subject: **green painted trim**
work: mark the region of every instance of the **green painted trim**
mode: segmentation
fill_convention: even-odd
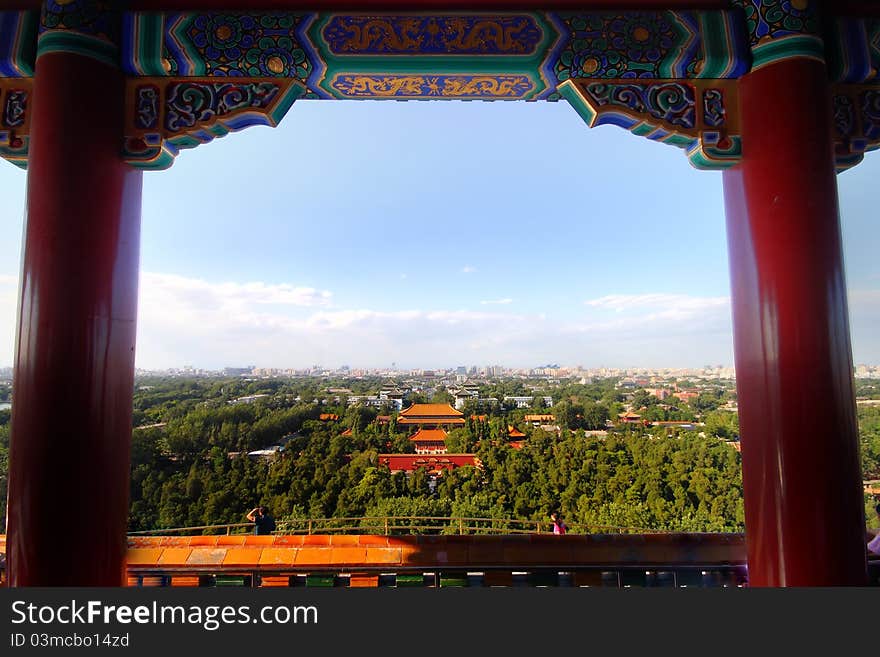
[[[306,577],[306,587],[312,588],[316,587],[323,588],[330,588],[335,587],[335,576],[329,572],[328,574],[308,574]]]
[[[637,136],[645,136],[649,135],[653,133],[657,130],[659,126],[655,125],[642,121],[633,126],[630,130],[631,133]]]
[[[569,102],[581,118],[586,122],[589,127],[593,127],[597,113],[584,99],[578,92],[571,80],[566,80],[557,87],[558,92],[565,100]]]
[[[0,147],[0,156],[4,159],[22,170],[27,170],[28,164],[27,156],[22,156],[19,154],[14,155],[9,153],[5,148]]]
[[[33,77],[36,58],[36,45],[40,22],[38,11],[28,11],[19,13],[19,28],[16,41],[15,65],[20,72],[22,77]]]
[[[725,160],[715,160],[706,158],[700,149],[688,155],[688,159],[691,165],[695,168],[702,171],[722,171],[733,167],[739,164],[739,160],[723,161]]]
[[[224,125],[220,122],[218,122],[206,128],[206,131],[211,134],[215,137],[220,138],[224,137],[234,131]]]
[[[175,160],[175,152],[169,150],[164,142],[159,146],[149,151],[156,154],[152,157],[148,158],[143,154],[134,154],[123,151],[123,158],[125,162],[134,168],[145,170],[165,170],[171,167]]]
[[[308,92],[308,88],[302,84],[298,83],[293,83],[282,96],[278,101],[276,105],[268,115],[274,126],[277,126],[285,116],[296,100],[302,97]]]
[[[186,32],[191,25],[194,19],[193,15],[188,15],[178,22],[174,28],[170,30],[170,35],[175,41],[184,53],[186,58],[193,67],[193,70],[186,75],[195,77],[208,75],[206,63],[197,49],[193,45],[187,37]]]
[[[697,77],[705,79],[712,79],[728,77],[733,64],[732,46],[727,24],[728,18],[720,12],[711,12],[707,11],[699,13],[699,20],[701,28],[704,58],[703,67]]]
[[[63,31],[48,31],[39,36],[37,47],[37,58],[46,54],[59,53],[72,53],[91,58],[119,69],[119,52],[117,47],[103,40],[85,34]]]
[[[421,587],[425,586],[423,574],[397,574],[395,583],[397,587]]]
[[[136,15],[137,27],[137,64],[143,76],[168,76],[162,63],[163,57],[164,33],[164,14],[141,13]]]
[[[693,143],[695,138],[691,136],[678,134],[679,133],[672,133],[661,142],[667,144],[681,148],[689,148]]]
[[[698,39],[702,39],[702,25],[699,25],[698,30],[695,34],[686,29],[678,19],[676,12],[667,10],[664,13],[678,36],[679,36],[682,44],[678,47],[670,50],[664,58],[660,62],[658,68],[658,78],[667,78],[672,79],[676,78],[674,68],[674,64],[683,49],[682,46],[686,46],[689,40]],[[637,68],[630,62],[630,70],[637,70]],[[650,65],[644,70],[651,70],[654,65]]]
[[[752,49],[753,55],[753,62],[752,71],[776,62],[797,58],[806,58],[825,62],[825,52],[823,40],[819,36],[809,35],[790,35],[757,45]]]
[[[713,146],[705,147],[699,139],[694,147],[688,154],[688,160],[694,167],[700,170],[723,170],[728,169],[739,164],[742,158],[742,145],[741,138],[734,135],[731,139],[731,147],[725,151]]]
[[[181,150],[186,149],[194,148],[206,142],[186,134],[169,137],[166,141]]]

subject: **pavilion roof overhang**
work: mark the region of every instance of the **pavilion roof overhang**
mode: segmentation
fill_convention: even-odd
[[[740,0],[432,0],[415,3],[402,0],[119,0],[108,4],[124,12],[119,35],[101,33],[99,24],[71,22],[48,30],[36,12],[42,0],[5,0],[0,22],[6,41],[0,47],[0,157],[27,168],[35,61],[41,54],[73,52],[122,69],[125,75],[122,158],[133,167],[156,170],[170,167],[178,153],[251,126],[277,126],[297,99],[567,101],[590,127],[613,125],[654,141],[680,147],[695,168],[722,170],[736,166],[742,159],[738,78],[771,63],[797,58],[826,61],[835,113],[830,126],[839,172],[860,163],[865,152],[880,148],[880,122],[873,108],[880,93],[877,65],[880,58],[880,0],[826,0],[811,21],[796,29],[782,23],[769,26],[748,18]]]
[[[400,10],[414,11],[427,10],[472,10],[577,9],[581,10],[602,9],[723,9],[732,6],[730,0],[498,0],[423,0],[419,2],[403,0],[158,0],[129,0],[121,4],[129,11],[273,10],[312,10],[367,11]],[[880,16],[880,0],[835,0],[826,4],[827,9],[836,15]],[[5,0],[4,10],[39,9],[43,0]]]
[[[392,10],[420,11],[427,10],[502,10],[577,9],[581,10],[598,9],[711,9],[726,8],[730,6],[730,0],[531,0],[423,0],[416,2],[409,0],[128,0],[121,3],[125,9],[131,11],[250,10],[375,11]],[[7,9],[39,9],[43,0],[6,0]]]

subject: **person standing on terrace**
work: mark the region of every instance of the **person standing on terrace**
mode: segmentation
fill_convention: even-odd
[[[563,520],[558,512],[555,511],[550,514],[551,519],[553,523],[553,533],[556,535],[564,535],[567,531],[567,526]]]
[[[270,535],[275,530],[276,524],[267,507],[261,505],[251,510],[247,515],[248,520],[255,523],[254,534],[259,535]]]

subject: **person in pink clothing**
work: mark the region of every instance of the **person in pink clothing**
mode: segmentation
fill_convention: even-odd
[[[558,512],[553,511],[550,515],[551,519],[553,523],[553,533],[557,535],[564,535],[567,531],[567,526],[561,518]]]
[[[868,541],[867,546],[868,555],[869,559],[876,559],[880,558],[880,530],[876,530],[873,537]],[[875,505],[875,512],[880,519],[880,503]]]

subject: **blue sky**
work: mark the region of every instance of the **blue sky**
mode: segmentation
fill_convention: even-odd
[[[588,367],[686,367],[733,363],[721,173],[695,171],[679,149],[641,139],[610,125],[590,130],[566,103],[337,101],[297,101],[278,128],[251,128],[180,154],[170,171],[145,173],[137,365],[142,368],[260,366],[435,367],[496,364],[524,368],[550,362]],[[875,207],[880,155],[873,153],[860,165],[838,177],[855,362],[880,364],[880,236]],[[0,193],[4,199],[0,247],[0,366],[11,365],[26,173],[0,162]]]

